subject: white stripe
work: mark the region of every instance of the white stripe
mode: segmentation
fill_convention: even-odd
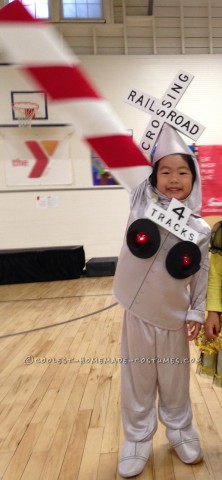
[[[62,38],[51,25],[40,24],[36,25],[33,24],[0,22],[0,39],[6,49],[6,54],[8,54],[10,61],[16,64],[20,63],[24,65],[50,65],[75,65],[80,63],[77,57],[73,53],[71,49],[65,43]]]
[[[110,106],[105,100],[95,99],[83,99],[79,100],[67,99],[67,101],[62,100],[61,102],[53,101],[53,106],[58,105],[60,117],[66,122],[73,124],[76,130],[83,138],[90,137],[98,137],[123,133],[123,134],[127,134],[126,128],[119,118],[116,115]],[[63,88],[65,89],[65,84]]]
[[[70,50],[63,42],[62,37],[59,36],[52,26],[48,25],[37,25],[22,23],[10,24],[7,22],[1,22],[0,29],[0,39],[5,47],[10,62],[17,64],[22,64],[23,67],[29,66],[46,65],[74,65],[79,64],[79,60],[73,54]],[[95,99],[74,100],[69,99],[66,101],[53,101],[53,105],[59,106],[60,112],[60,118],[73,125],[83,138],[96,137],[119,134],[126,134],[126,128],[115,114],[110,106],[105,100]],[[152,168],[148,165],[146,166],[140,166],[112,169],[111,171],[116,180],[128,190],[133,189],[150,175]]]
[[[135,188],[146,179],[147,179],[152,172],[152,167],[148,165],[146,166],[139,166],[124,168],[120,168],[112,169],[110,170],[113,176],[126,190],[130,191],[134,189]]]

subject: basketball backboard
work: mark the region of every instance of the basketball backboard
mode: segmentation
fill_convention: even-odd
[[[31,127],[40,126],[62,126],[61,112],[60,115],[58,107],[50,103],[46,93],[39,88],[29,77],[20,72],[18,66],[6,63],[0,63],[0,128],[12,127],[18,127],[20,123],[19,120],[19,114],[13,107],[14,104],[18,102],[31,102],[38,104],[38,108],[31,122]]]

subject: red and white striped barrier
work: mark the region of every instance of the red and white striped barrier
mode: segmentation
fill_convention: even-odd
[[[19,69],[25,74],[31,76],[32,80],[47,93],[51,101],[61,106],[60,112],[61,120],[73,125],[80,136],[100,157],[116,179],[120,183],[129,191],[145,179],[150,174],[151,168],[150,163],[140,149],[128,134],[126,128],[114,112],[108,103],[94,87],[83,71],[78,60],[51,25],[35,20],[19,1],[15,1],[0,9],[0,41],[3,45],[10,62],[17,64]]]

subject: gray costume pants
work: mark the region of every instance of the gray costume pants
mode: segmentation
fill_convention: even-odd
[[[144,441],[152,438],[157,428],[156,398],[158,392],[158,412],[160,421],[167,427],[171,429],[183,429],[192,422],[192,413],[189,392],[190,367],[189,360],[189,346],[186,323],[178,330],[167,330],[152,326],[129,312],[125,312],[123,321],[122,342],[122,350],[121,355],[124,360],[121,367],[121,381],[122,419],[125,436],[128,441]]]

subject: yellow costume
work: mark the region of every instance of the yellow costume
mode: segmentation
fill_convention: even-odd
[[[210,267],[209,274],[206,309],[210,312],[215,312],[222,313],[222,222],[218,222],[213,228],[212,233]],[[204,332],[204,330],[202,330],[195,343],[200,348],[201,352],[200,363],[197,369],[198,373],[207,375],[213,377],[213,381],[215,385],[222,387],[222,330],[218,337],[212,342],[206,339]]]

